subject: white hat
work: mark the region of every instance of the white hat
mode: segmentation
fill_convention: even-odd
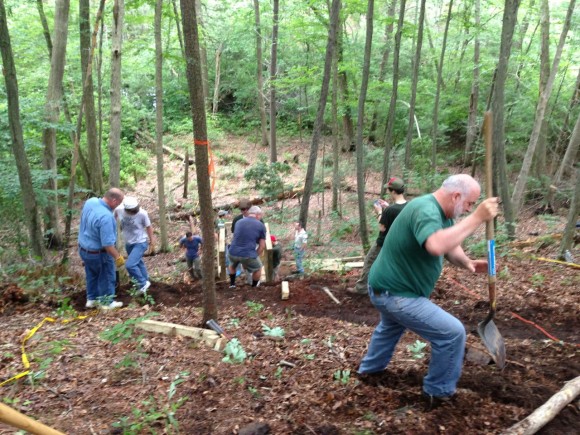
[[[139,205],[137,198],[129,196],[126,196],[123,201],[124,207],[127,210],[131,210],[137,208]]]

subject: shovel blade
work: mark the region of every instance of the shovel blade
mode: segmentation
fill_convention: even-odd
[[[498,329],[492,320],[485,321],[478,324],[478,332],[491,356],[498,368],[502,369],[505,367],[506,357],[505,345],[504,340]]]

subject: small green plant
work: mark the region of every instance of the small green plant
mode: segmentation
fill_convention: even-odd
[[[49,353],[53,355],[57,355],[63,352],[71,343],[69,340],[65,339],[61,340],[57,340],[48,342],[46,344],[48,352]]]
[[[283,368],[280,366],[278,366],[276,370],[274,375],[276,379],[281,379],[283,372]]]
[[[259,312],[263,310],[264,306],[262,303],[251,301],[246,301],[246,305],[249,309],[249,316],[254,316],[258,314]]]
[[[284,190],[284,184],[282,176],[290,172],[290,166],[285,163],[277,162],[271,163],[267,162],[265,154],[260,154],[260,160],[257,164],[245,171],[244,178],[249,182],[253,181],[256,189],[261,191],[266,195],[270,195],[275,194]]]
[[[232,327],[239,327],[240,323],[240,319],[238,318],[233,318],[229,320],[228,325]]]
[[[334,380],[341,383],[343,385],[347,385],[350,380],[350,375],[351,371],[347,369],[348,370],[339,370],[335,371],[334,376]]]
[[[313,353],[311,354],[305,354],[303,355],[306,360],[314,360],[316,356],[317,355]]]
[[[300,340],[300,344],[306,346],[311,344],[312,342],[312,340],[307,338]]]
[[[234,364],[240,364],[244,362],[247,356],[247,355],[241,344],[237,338],[234,338],[228,342],[224,349],[225,357],[221,360],[224,362]]]
[[[260,393],[258,392],[257,388],[256,388],[252,386],[248,386],[248,391],[251,393],[254,398],[258,398],[260,397]]]
[[[505,280],[509,279],[511,276],[508,266],[505,266],[497,275],[499,279]]]
[[[530,279],[530,280],[534,286],[535,287],[541,287],[543,284],[545,280],[545,276],[544,275],[540,273],[535,273]]]
[[[65,297],[65,298],[61,300],[59,306],[56,310],[56,316],[58,317],[65,318],[69,318],[76,317],[77,313],[75,309],[70,305],[71,298],[69,297]]]
[[[246,381],[245,377],[241,376],[233,379],[234,382],[240,385],[244,385],[246,382]]]
[[[147,428],[152,433],[157,433],[152,427],[162,422],[165,426],[163,433],[179,433],[179,423],[175,416],[177,411],[189,398],[184,396],[176,401],[173,401],[177,385],[185,380],[178,378],[170,384],[167,398],[164,403],[152,396],[149,399],[142,401],[143,409],[133,408],[130,417],[125,416],[120,418],[117,422],[113,423],[113,427],[122,429],[124,435],[141,433]]]
[[[407,350],[409,350],[412,354],[413,359],[421,359],[425,357],[424,348],[425,348],[427,344],[418,340],[417,340],[411,345],[407,345]]]
[[[283,328],[277,326],[273,328],[268,327],[266,324],[262,324],[262,328],[264,333],[264,335],[268,336],[277,337],[283,337],[285,336],[285,332]]]
[[[129,292],[130,295],[135,299],[142,305],[154,305],[155,301],[153,297],[150,293],[145,292],[145,293],[139,291],[137,285],[134,285]]]
[[[119,342],[132,339],[135,328],[135,325],[153,316],[159,315],[156,313],[148,313],[147,315],[139,318],[133,319],[129,319],[124,322],[107,329],[100,334],[101,338],[114,344],[118,344]],[[136,339],[140,341],[141,336]]]

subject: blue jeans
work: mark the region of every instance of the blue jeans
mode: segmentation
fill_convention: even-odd
[[[305,253],[305,251],[301,249],[295,248],[294,249],[294,253],[296,265],[297,272],[300,274],[304,274],[303,260]]]
[[[135,280],[139,288],[143,287],[149,279],[149,276],[145,265],[142,258],[149,247],[148,241],[143,243],[127,244],[125,246],[128,256],[125,266],[131,278]]]
[[[362,360],[359,369],[359,373],[373,373],[382,371],[389,364],[396,346],[403,333],[407,328],[431,343],[431,356],[428,373],[423,382],[423,390],[428,394],[435,396],[449,396],[455,393],[457,383],[461,375],[466,337],[465,328],[461,322],[425,297],[414,298],[394,296],[387,293],[375,294],[369,284],[368,289],[371,302],[380,311],[380,321],[374,331],[366,354]]]
[[[107,252],[93,253],[89,253],[83,250],[79,249],[79,254],[84,264],[86,277],[87,295],[87,300],[93,300],[102,301],[106,303],[112,302],[115,296],[115,286],[116,282],[115,263],[113,259]]]

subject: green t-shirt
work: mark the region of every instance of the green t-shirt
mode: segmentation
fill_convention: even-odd
[[[443,263],[443,257],[430,255],[423,246],[429,236],[439,230],[453,225],[453,220],[446,218],[442,209],[433,195],[429,194],[415,199],[404,208],[392,224],[379,255],[371,268],[369,276],[369,283],[374,290],[387,291],[394,295],[408,297],[429,297],[441,272]]]

